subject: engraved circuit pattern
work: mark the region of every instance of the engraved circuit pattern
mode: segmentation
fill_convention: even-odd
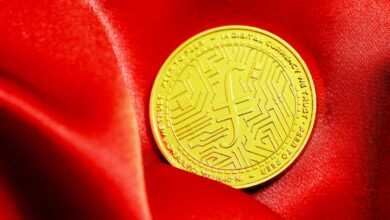
[[[231,45],[219,45],[199,55],[187,65],[183,66],[181,73],[177,76],[167,99],[168,117],[171,127],[176,138],[187,153],[195,160],[211,168],[226,170],[234,170],[247,168],[262,162],[276,152],[288,136],[292,126],[296,112],[296,93],[291,80],[281,64],[269,54],[256,48],[245,45]]]

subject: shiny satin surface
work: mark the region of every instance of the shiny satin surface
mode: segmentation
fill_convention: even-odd
[[[390,172],[389,105],[390,3],[384,0],[309,1],[201,0],[142,1],[54,0],[32,1],[10,0],[0,2],[0,215],[2,219],[235,219],[388,219]],[[299,52],[311,71],[317,94],[317,120],[310,139],[303,153],[289,170],[267,185],[245,191],[235,190],[218,183],[180,171],[168,165],[159,153],[150,131],[148,117],[148,104],[153,81],[159,68],[172,50],[181,42],[205,29],[230,24],[250,25],[269,30],[287,41]]]

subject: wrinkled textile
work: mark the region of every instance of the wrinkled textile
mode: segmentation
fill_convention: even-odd
[[[390,2],[386,0],[346,0],[294,1],[274,0],[270,1],[250,0],[158,0],[154,1],[86,0],[0,0],[0,219],[8,220],[25,219],[212,219],[390,219],[390,138],[389,134],[390,112]],[[159,152],[151,134],[148,116],[148,105],[151,87],[159,68],[170,53],[182,42],[201,31],[217,26],[234,24],[255,26],[272,32],[289,42],[301,55],[311,70],[317,93],[317,118],[311,138],[302,154],[288,170],[270,182],[247,190],[235,190],[221,184],[179,170],[168,165]]]

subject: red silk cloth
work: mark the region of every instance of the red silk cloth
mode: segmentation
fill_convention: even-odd
[[[322,0],[318,1],[252,0],[168,0],[164,1],[120,0],[0,0],[0,219],[181,219],[389,219],[390,151],[389,123],[390,59],[390,2],[386,0]],[[315,127],[310,140],[301,156],[287,171],[269,183],[244,191],[235,190],[223,185],[176,169],[168,165],[160,155],[151,134],[148,117],[148,102],[153,81],[160,67],[171,51],[188,38],[208,28],[234,24],[255,26],[272,32],[289,42],[301,55],[311,70],[317,92],[318,110]]]

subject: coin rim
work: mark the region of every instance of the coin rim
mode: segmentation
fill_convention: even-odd
[[[313,130],[316,119],[317,109],[317,96],[314,82],[310,71],[306,63],[296,50],[286,41],[274,34],[266,30],[257,27],[244,25],[225,25],[207,29],[196,34],[187,39],[171,52],[160,68],[153,82],[152,91],[151,89],[149,104],[149,119],[152,132],[154,138],[157,146],[167,161],[173,166],[187,172],[194,173],[182,167],[168,150],[159,134],[158,123],[155,119],[155,108],[153,102],[156,96],[156,91],[159,83],[164,72],[163,71],[166,67],[171,59],[177,55],[179,51],[197,39],[212,32],[224,30],[250,30],[267,36],[273,38],[289,50],[293,54],[304,70],[310,84],[310,90],[312,90],[312,115],[309,128],[308,129],[307,134],[301,146],[284,166],[277,170],[266,178],[243,185],[232,185],[220,182],[221,183],[232,187],[238,189],[248,188],[262,184],[278,176],[289,168],[301,154],[306,147],[307,144],[312,135]]]

